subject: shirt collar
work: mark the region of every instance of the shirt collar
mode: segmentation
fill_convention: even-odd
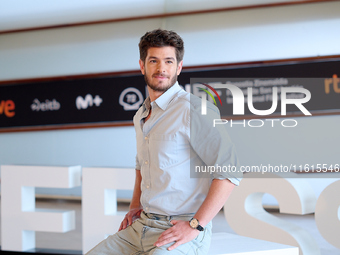
[[[181,88],[176,80],[176,83],[159,97],[154,101],[162,110],[165,110],[169,104],[173,97],[177,92],[181,90]],[[150,97],[147,97],[144,102],[142,106],[143,106],[143,109],[142,118],[147,116],[151,107],[151,104]]]
[[[142,106],[143,108],[142,112],[142,116],[140,117],[145,118],[146,118],[149,113],[150,107],[151,109],[151,104],[150,97],[147,97],[144,102]]]
[[[159,97],[154,101],[163,111],[166,110],[167,107],[173,98],[176,93],[181,90],[181,88],[176,80],[176,83],[165,92]]]

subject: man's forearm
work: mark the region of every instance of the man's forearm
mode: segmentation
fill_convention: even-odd
[[[142,178],[139,170],[136,169],[136,173],[135,182],[132,200],[130,204],[129,211],[125,216],[120,226],[118,231],[120,231],[124,229],[128,226],[132,224],[135,219],[139,217],[142,210],[142,207],[140,203],[141,189],[140,190],[141,184],[141,182]]]
[[[212,220],[224,205],[226,201],[231,193],[235,185],[227,179],[222,180],[214,179],[211,184],[208,194],[206,198],[199,209],[196,213],[194,217],[198,219],[200,224],[204,227],[206,225]]]
[[[130,205],[130,210],[132,209],[141,208],[140,200],[141,192],[141,185],[142,177],[140,172],[141,171],[136,169],[135,183],[134,186],[133,194],[132,199]]]
[[[198,219],[201,225],[204,227],[208,224],[224,205],[235,185],[228,180],[218,180],[213,180],[206,198],[197,212],[194,217]],[[154,245],[158,247],[173,242],[175,243],[169,247],[168,250],[172,250],[182,244],[190,241],[197,237],[199,231],[192,229],[189,225],[187,221],[180,221],[174,220],[170,222],[174,225],[174,226],[163,232],[160,236],[157,241]]]

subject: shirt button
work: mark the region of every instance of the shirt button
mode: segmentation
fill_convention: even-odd
[[[145,210],[148,211],[149,209],[149,207],[146,207]]]
[[[149,137],[145,137],[145,140],[149,139],[147,138]]]
[[[145,161],[145,164],[148,164],[148,161]]]
[[[148,189],[151,187],[148,185],[145,187]]]

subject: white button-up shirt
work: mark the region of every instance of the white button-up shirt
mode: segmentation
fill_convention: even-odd
[[[208,102],[207,116],[201,115],[201,99],[183,90],[177,82],[152,103],[148,97],[134,116],[134,122],[137,144],[136,169],[141,171],[142,178],[141,187],[141,203],[145,212],[166,215],[176,215],[196,212],[204,200],[210,187],[211,179],[228,179],[237,186],[241,177],[241,173],[215,172],[208,176],[197,172],[197,165],[202,169],[206,166],[217,166],[237,165],[237,159],[234,148],[224,127],[213,127],[213,119],[220,118],[218,108]],[[145,118],[149,115],[150,107],[152,111],[148,120],[144,123]]]

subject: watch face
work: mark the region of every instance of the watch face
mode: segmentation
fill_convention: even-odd
[[[194,218],[190,221],[190,226],[195,229],[196,229],[199,224],[198,220]]]

